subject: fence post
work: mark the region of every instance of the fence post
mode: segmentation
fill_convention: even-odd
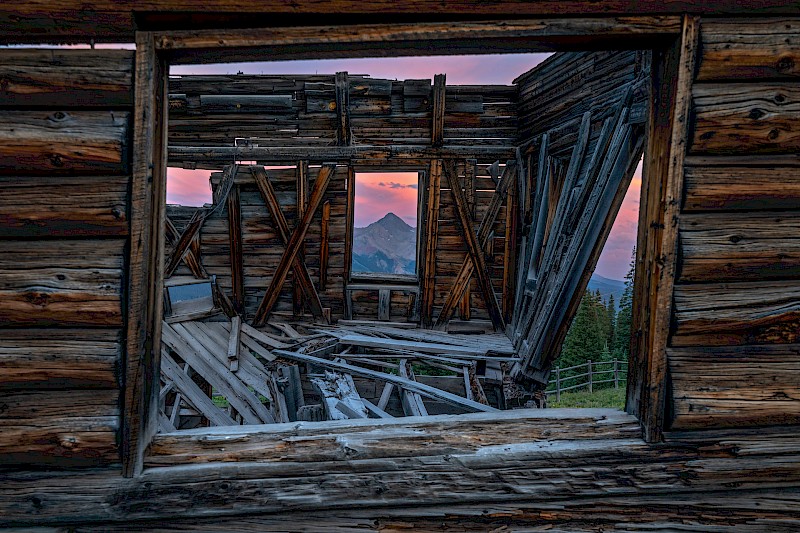
[[[589,392],[592,393],[593,391],[592,367],[592,362],[590,359],[587,363],[588,371],[588,380]]]
[[[619,379],[618,378],[619,374],[618,369],[618,360],[614,359],[614,388],[618,390],[618,383]]]
[[[560,402],[560,368],[558,365],[556,368],[556,396],[557,402]]]

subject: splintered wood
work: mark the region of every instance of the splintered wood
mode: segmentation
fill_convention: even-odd
[[[317,421],[488,412],[508,408],[503,393],[503,376],[516,359],[511,342],[501,334],[465,335],[407,328],[405,324],[357,324],[334,327],[271,322],[259,331],[236,316],[230,322],[190,321],[163,324],[159,430],[163,432],[211,426],[247,425],[302,421]]]

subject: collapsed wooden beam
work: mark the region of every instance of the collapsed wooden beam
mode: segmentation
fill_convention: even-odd
[[[277,299],[291,267],[299,251],[317,208],[320,204],[335,171],[335,164],[326,163],[322,167],[317,178],[309,201],[309,205],[287,243],[285,251],[267,290],[258,308],[253,322],[254,326],[263,326]]]
[[[453,167],[453,162],[449,161],[444,166],[444,172],[447,178],[453,197],[458,218],[471,260],[475,268],[479,287],[486,304],[489,315],[495,328],[501,330],[505,330],[505,323],[489,277],[483,252],[483,247],[479,244],[478,239],[472,227],[467,209],[465,196]]]
[[[251,166],[250,170],[262,197],[267,205],[272,216],[281,239],[287,247],[291,239],[289,226],[281,209],[277,196],[264,168],[260,166]],[[297,282],[308,299],[312,314],[316,317],[322,317],[323,313],[321,300],[306,267],[302,253],[298,250],[296,255],[292,260],[291,265]],[[307,213],[304,212],[301,221]],[[310,210],[309,206],[306,211]]]

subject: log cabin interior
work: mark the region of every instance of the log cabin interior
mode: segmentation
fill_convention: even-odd
[[[0,527],[29,531],[357,530],[696,531],[796,531],[800,524],[800,382],[796,234],[798,200],[798,9],[774,1],[752,8],[717,3],[598,7],[593,2],[468,4],[473,16],[434,2],[245,5],[214,0],[205,14],[179,0],[129,6],[69,1],[0,7],[4,44],[135,41],[135,50],[0,48],[0,383]],[[644,159],[626,409],[548,409],[542,390],[641,154]],[[345,72],[317,75],[168,76],[170,65],[249,60],[476,53],[546,50],[555,54],[508,85],[450,86],[443,73],[430,80],[386,80]],[[376,170],[417,173],[418,211],[413,274],[367,274],[352,267],[357,176]],[[212,200],[201,208],[165,204],[168,168],[209,170]],[[421,367],[443,370],[440,376],[414,375]]]

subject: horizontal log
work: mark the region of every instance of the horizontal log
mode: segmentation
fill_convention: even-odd
[[[4,192],[0,197],[0,237],[51,237],[124,236],[128,234],[129,228],[127,213],[129,176],[93,177],[52,177],[24,178],[0,176],[0,188]]]
[[[767,163],[766,167],[739,167],[723,166],[718,167],[706,166],[685,166],[684,188],[685,196],[683,207],[684,211],[724,210],[754,210],[793,209],[800,205],[800,173],[796,168],[771,165]],[[751,162],[757,164],[760,158],[750,157]]]
[[[704,20],[701,29],[701,50],[697,75],[697,81],[785,79],[796,79],[800,74],[800,40],[798,36],[800,25],[796,19],[790,18],[750,18],[752,19]]]
[[[120,111],[18,111],[0,110],[0,175],[42,175],[57,174],[110,175],[126,173],[127,159],[126,153],[129,133],[129,113]]]
[[[0,329],[0,390],[39,389],[113,389],[118,387],[121,379],[120,368],[121,358],[120,329],[24,329],[18,330]]]
[[[0,323],[4,326],[108,326],[117,327],[122,325],[122,290],[125,240],[76,240],[0,241]]]
[[[800,150],[800,91],[796,84],[782,82],[762,83],[755,84],[748,83],[723,84],[719,83],[694,85],[692,90],[695,119],[695,124],[690,149],[692,154],[792,154]]]
[[[202,95],[198,98],[189,98],[184,94],[169,94],[169,114],[211,115],[229,113],[272,113],[283,114],[292,112],[292,95],[275,95],[271,94],[261,95]]]
[[[134,52],[129,50],[4,49],[0,61],[0,106],[49,106],[59,108],[112,107],[133,107],[132,93]]]
[[[307,160],[315,162],[346,161],[353,159],[376,162],[394,159],[422,159],[448,158],[453,159],[469,157],[501,158],[513,158],[514,146],[479,147],[469,146],[447,146],[435,149],[425,145],[408,145],[376,146],[362,145],[346,147],[327,146],[311,147],[212,147],[205,148],[174,146],[169,147],[169,166],[180,166],[186,162],[198,161],[198,162],[243,160],[247,161],[290,162],[300,160]]]
[[[708,214],[684,214],[680,221],[680,251],[683,260],[678,277],[681,282],[707,282],[747,280],[791,279],[800,277],[800,212],[751,212]]]
[[[70,466],[107,464],[119,461],[116,440],[116,432],[119,427],[119,390],[72,390],[68,391],[29,391],[4,394],[0,403],[0,464]]]
[[[800,422],[800,345],[767,345],[754,346],[699,348],[668,348],[667,355],[672,384],[673,410],[672,429],[693,429],[795,424]]]
[[[756,344],[786,344],[800,341],[800,281],[761,281],[760,282],[683,285],[676,285],[674,292],[674,313],[675,329],[671,342],[673,346],[714,346]]]

